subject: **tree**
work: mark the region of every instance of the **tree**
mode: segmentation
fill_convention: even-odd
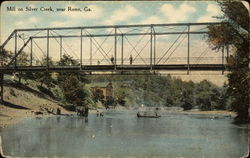
[[[34,73],[34,77],[35,75],[34,79],[35,78],[42,84],[40,85],[42,88],[43,84],[44,84],[48,86],[49,89],[52,85],[53,87],[53,78],[51,77],[51,73],[48,71],[44,71],[42,72],[38,72]],[[44,56],[41,61],[40,64],[43,66],[47,66],[47,58],[48,57]],[[54,65],[54,63],[50,57],[48,60],[49,61],[49,65]]]
[[[84,85],[80,83],[78,79],[73,75],[69,75],[63,82],[60,82],[60,85],[59,85],[63,91],[64,97],[69,103],[71,103],[76,106],[86,106],[88,103],[89,92],[85,89],[84,90]]]
[[[21,52],[19,56],[16,58],[17,62],[17,65],[22,66],[27,66],[28,62],[29,64],[28,54],[24,52]],[[23,78],[27,79],[27,77],[26,72],[18,72],[17,77],[18,75],[19,81],[19,83],[21,83],[21,79]]]
[[[104,98],[103,91],[100,89],[96,89],[92,91],[93,96],[93,100],[96,102],[101,101],[103,104],[104,102]]]
[[[223,23],[217,26],[212,25],[208,27],[209,31],[207,35],[208,42],[214,47],[212,48],[219,50],[229,46],[235,50],[233,55],[232,55],[227,59],[230,73],[229,72],[228,78],[229,84],[228,93],[233,99],[232,103],[232,107],[237,113],[235,120],[238,123],[245,123],[249,121],[249,115],[248,111],[249,107],[249,94],[250,90],[249,83],[249,15],[248,11],[244,5],[240,2],[234,1],[224,1],[219,3],[223,16],[215,18],[222,19]]]
[[[0,52],[0,64],[1,66],[5,66],[11,58],[13,55],[14,54],[10,51],[4,50],[6,49],[1,49]]]
[[[86,76],[83,72],[75,71],[77,72],[59,72],[58,82],[59,80],[59,82],[64,80],[64,78],[70,75],[72,75],[76,76],[78,80],[85,83],[89,83],[89,81]],[[74,59],[73,58],[72,56],[65,54],[64,54],[62,58],[59,62],[57,62],[58,65],[63,66],[79,65],[80,65],[78,61]]]

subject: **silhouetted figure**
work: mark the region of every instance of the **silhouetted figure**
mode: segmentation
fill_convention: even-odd
[[[100,114],[100,117],[103,117],[104,115],[102,111]]]
[[[85,112],[84,116],[87,117],[88,117],[89,109],[87,105],[85,108]]]
[[[88,123],[88,117],[85,117],[85,123]]]
[[[100,65],[100,61],[98,59],[97,64],[98,65]]]
[[[110,59],[112,64],[114,65],[114,57],[112,55],[111,59]]]
[[[57,115],[61,115],[61,111],[60,108],[57,108],[57,112],[56,113]]]
[[[132,65],[133,59],[131,54],[129,59],[130,61],[130,65]]]

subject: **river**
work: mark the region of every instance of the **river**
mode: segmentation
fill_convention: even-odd
[[[249,146],[249,129],[243,126],[239,126],[232,124],[232,118],[226,117],[214,117],[211,115],[199,115],[169,114],[163,117],[157,118],[136,118],[136,112],[126,112],[109,112],[105,113],[104,117],[98,117],[94,114],[90,114],[88,120],[84,118],[75,116],[60,116],[41,118],[33,118],[27,119],[17,124],[0,130],[0,134],[2,137],[4,154],[9,156],[32,157],[82,157],[86,156],[95,157],[100,156],[123,157],[169,157],[202,158],[234,158],[242,156],[247,153]]]

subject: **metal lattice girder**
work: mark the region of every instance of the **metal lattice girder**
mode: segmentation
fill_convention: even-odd
[[[147,65],[130,65],[122,66],[118,65],[116,66],[116,70],[120,71],[133,70],[131,71],[151,70],[174,70],[172,71],[181,70],[179,71],[187,70],[188,66],[187,64],[170,64],[166,65],[151,65],[153,66]],[[109,71],[113,71],[115,66],[116,65],[87,65],[83,66],[50,66],[49,72],[50,71],[77,71],[96,72]],[[29,71],[33,72],[38,71],[47,71],[47,66],[21,66],[17,68],[13,67],[0,67],[0,71],[4,73],[7,73],[19,71]],[[212,71],[225,70],[225,66],[221,64],[189,64],[190,70],[197,71]]]
[[[207,31],[191,32],[183,32],[179,31],[177,32],[169,32],[153,33],[156,35],[169,35],[178,34],[176,35],[181,34],[203,34],[207,33]],[[128,34],[121,33],[117,33],[116,36],[134,36],[147,35],[151,35],[151,33],[126,33]],[[116,35],[115,34],[93,34],[89,35],[82,35],[82,37],[104,37],[111,36],[115,36]],[[68,38],[72,38],[81,37],[80,35],[55,35],[57,36],[53,35],[55,36],[49,36],[49,38],[61,38],[59,37]],[[47,38],[47,36],[32,36],[32,38]]]
[[[4,43],[1,45],[1,49],[5,47],[9,40],[13,37],[16,32],[20,32],[39,31],[44,31],[48,30],[52,31],[59,30],[76,30],[95,29],[99,29],[118,28],[130,28],[153,27],[154,33],[156,35],[178,34],[181,32],[155,32],[154,27],[174,26],[192,26],[213,25],[224,24],[220,22],[210,22],[208,23],[180,23],[160,24],[156,24],[132,25],[115,25],[99,26],[95,26],[75,27],[64,27],[44,28],[36,28],[22,29],[18,29],[14,30]],[[133,36],[142,35],[147,34],[145,35],[149,35],[152,33],[117,33],[116,36],[123,36],[121,35],[129,36]],[[49,38],[61,38],[59,37],[67,38],[80,37],[81,35],[60,35],[56,36],[49,36]],[[189,32],[184,32],[184,34],[188,34],[186,33],[193,34],[201,34],[208,33],[205,31],[191,31]],[[108,34],[93,34],[92,37],[102,37],[107,36],[109,35]],[[30,36],[33,38],[45,38],[48,36]],[[84,37],[90,37],[90,35],[83,35],[81,36]],[[115,34],[111,34],[110,36],[115,36]]]
[[[63,27],[45,28],[39,28],[21,29],[16,29],[16,31],[32,31],[49,30],[63,30],[80,29],[97,29],[114,28],[121,28],[138,27],[155,27],[172,26],[186,26],[191,25],[189,26],[206,25],[210,25],[223,24],[220,22],[210,22],[206,23],[178,23],[160,24],[150,24],[132,25],[114,25],[98,26],[94,26],[76,27]]]
[[[67,53],[62,44],[62,40],[65,38],[78,38],[80,42],[80,51],[79,68],[84,68],[83,61],[82,57],[85,55],[83,49],[86,47],[83,47],[83,37],[91,39],[90,46],[90,55],[89,59],[92,66],[92,57],[96,52],[100,52],[104,58],[101,60],[107,60],[111,67],[114,66],[114,70],[119,70],[119,66],[127,66],[123,64],[124,57],[124,52],[123,41],[125,38],[132,47],[132,51],[134,51],[138,54],[133,58],[133,62],[138,56],[142,60],[144,60],[142,56],[140,55],[145,47],[150,43],[150,48],[149,53],[150,58],[148,62],[144,62],[144,66],[150,66],[150,69],[158,68],[157,66],[162,66],[169,59],[171,55],[177,48],[175,48],[166,59],[164,57],[172,47],[172,46],[168,49],[166,53],[158,60],[156,60],[156,36],[173,35],[183,35],[188,36],[188,45],[187,66],[182,66],[181,69],[187,67],[188,71],[190,66],[189,59],[189,35],[194,34],[204,34],[209,32],[203,29],[197,29],[197,27],[211,25],[219,25],[223,23],[219,22],[216,22],[214,23],[181,23],[140,25],[119,25],[97,26],[75,27],[66,27],[44,28],[18,29],[14,30],[4,43],[2,44],[1,48],[4,48],[11,38],[15,36],[15,43],[17,43],[17,35],[26,33],[28,40],[24,41],[23,38],[24,43],[18,51],[17,48],[17,44],[15,44],[15,56],[11,60],[7,66],[11,66],[14,61],[16,67],[16,61],[18,56],[26,46],[29,47],[28,43],[31,42],[30,65],[32,66],[33,55],[35,55],[32,50],[32,42],[41,50],[43,54],[46,54],[47,60],[47,68],[49,68],[49,57],[51,50],[49,49],[50,45],[51,38],[54,38],[60,46],[60,60],[62,57],[63,49]],[[128,36],[150,36],[149,41],[143,47],[140,51],[136,48],[138,44],[134,44],[133,42],[129,42]],[[102,48],[103,44],[108,37],[113,37],[114,41],[113,47],[107,52]],[[35,41],[35,39],[47,39],[47,48],[45,52],[39,47]],[[121,60],[121,65],[118,64],[119,56],[117,56],[119,52],[118,47],[120,44],[118,38],[121,39]],[[115,58],[112,64],[109,57],[112,50],[114,51],[113,54]],[[100,44],[96,39],[97,37],[106,37]],[[95,53],[92,53],[92,44],[96,47]],[[169,31],[170,27],[174,27],[175,30]],[[169,67],[164,66],[159,68],[169,69]],[[163,58],[164,63],[158,64]],[[182,28],[186,28],[187,26],[188,30],[182,30]],[[224,64],[224,59],[222,56],[222,64]],[[107,31],[110,29],[114,30],[116,31]],[[140,65],[139,68],[144,69]],[[177,66],[173,68],[179,69]],[[37,33],[33,34],[34,30]],[[177,39],[173,45],[177,42],[178,38]],[[151,31],[144,31],[148,29]],[[18,65],[17,69],[21,67]],[[75,56],[79,59],[78,55]],[[192,28],[190,31],[190,26]],[[180,45],[178,43],[177,47]],[[59,38],[60,42],[57,39]]]

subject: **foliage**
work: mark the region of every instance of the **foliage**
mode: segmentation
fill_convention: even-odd
[[[2,66],[7,65],[8,61],[10,60],[13,55],[14,54],[10,51],[5,50],[7,49],[1,49],[0,52],[0,65]]]
[[[230,72],[228,76],[229,84],[227,95],[228,93],[232,98],[232,108],[237,112],[237,116],[235,121],[241,123],[247,122],[249,119],[249,115],[248,111],[249,107],[249,88],[250,90],[249,81],[249,21],[249,15],[248,11],[244,5],[240,2],[234,1],[224,1],[219,3],[223,16],[217,18],[221,19],[224,23],[220,25],[214,26],[209,26],[209,32],[207,36],[208,41],[214,49],[222,49],[225,47],[231,46],[232,50],[234,50],[234,54],[233,54],[227,59],[229,67]]]
[[[82,72],[77,71],[75,72],[60,72],[59,75],[58,80],[59,82],[64,80],[64,78],[70,74],[71,75],[72,75],[76,76],[78,80],[85,83],[89,83],[88,79],[86,78],[84,73]],[[78,61],[74,59],[73,58],[72,56],[65,54],[61,57],[63,58],[58,62],[55,64],[62,66],[76,65],[80,65]]]
[[[104,103],[104,98],[103,91],[99,89],[95,89],[97,90],[92,90],[93,97],[92,95],[93,99],[94,102],[102,101],[100,102]]]
[[[49,88],[53,87],[54,80],[53,79],[51,75],[51,72],[47,71],[42,71],[44,72],[37,72],[33,73],[33,77],[42,84],[39,86],[43,86],[43,84],[47,85]],[[47,59],[48,61],[50,66],[54,65],[54,61],[53,63],[52,58],[48,58],[48,60],[46,56],[44,56],[41,61],[41,63],[40,61],[41,66],[47,66]]]
[[[67,77],[64,82],[61,82],[59,86],[60,86],[63,91],[64,96],[67,101],[72,104],[76,106],[86,106],[88,104],[88,100],[85,98],[89,96],[88,90],[84,89],[84,87],[75,76],[71,75]]]
[[[90,97],[90,90],[87,89],[85,85],[85,83],[88,83],[88,81],[84,74],[80,72],[59,72],[57,76],[57,80],[56,84],[58,84],[60,88],[61,89],[62,89],[64,97],[68,102],[76,106],[92,106],[94,103],[92,99]],[[72,57],[68,55],[63,55],[62,59],[56,64],[63,66],[72,65],[78,65],[78,62]]]
[[[106,82],[113,81],[114,89],[114,98],[116,103],[125,106],[141,106],[142,104],[146,106],[180,106],[184,108],[184,110],[188,110],[196,107],[203,110],[227,109],[230,110],[231,108],[228,104],[230,101],[226,94],[227,86],[219,87],[206,80],[199,83],[194,83],[191,81],[187,82],[183,81],[179,78],[175,78],[170,76],[162,76],[157,74],[155,75],[123,75],[119,76],[117,75],[111,76],[99,75],[95,76],[93,75],[88,78],[92,82]]]

